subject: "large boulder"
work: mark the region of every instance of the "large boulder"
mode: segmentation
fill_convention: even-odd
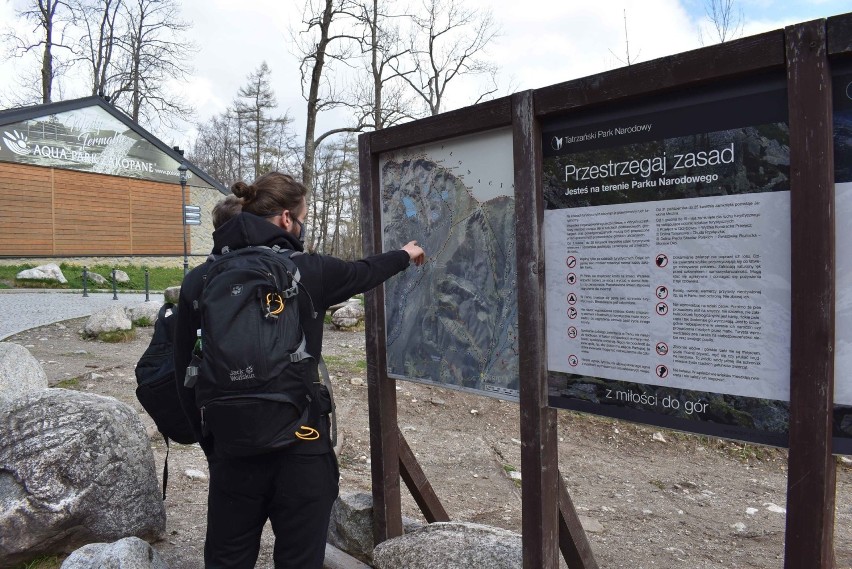
[[[64,276],[59,266],[53,263],[51,263],[31,269],[21,271],[16,275],[16,279],[40,280],[45,281],[54,281],[65,285],[68,281]]]
[[[124,307],[118,305],[114,305],[92,314],[87,321],[84,327],[84,333],[88,336],[93,337],[105,332],[112,332],[132,329],[132,323],[125,311]]]
[[[30,392],[42,390],[48,388],[48,379],[41,365],[26,347],[10,342],[0,342],[0,401],[16,398]]]
[[[60,569],[169,569],[166,564],[157,552],[145,541],[135,537],[128,537],[112,543],[95,543],[86,545],[72,553],[62,564]]]
[[[164,300],[168,303],[177,304],[179,299],[180,291],[180,286],[174,286],[172,287],[168,287],[164,292]]]
[[[364,308],[358,303],[348,303],[334,312],[331,319],[333,325],[339,329],[349,329],[357,327],[364,320],[365,314]]]
[[[121,270],[114,270],[115,277],[116,283],[129,283],[130,279],[127,273]],[[112,273],[111,271],[110,280],[112,277]]]
[[[125,311],[130,320],[138,325],[143,322],[148,323],[144,325],[153,325],[157,320],[159,311],[163,304],[156,301],[149,301],[147,302],[139,302],[127,305]]]
[[[0,567],[8,567],[39,555],[69,552],[87,543],[110,542],[129,536],[155,540],[165,531],[165,511],[155,471],[153,455],[145,430],[137,414],[131,407],[112,398],[61,389],[46,389],[0,403],[0,563]]]
[[[91,271],[87,271],[86,275],[89,280],[98,285],[106,285],[109,281],[105,277],[97,273]]]
[[[395,569],[403,567],[407,569],[467,569],[471,568],[506,569],[520,569],[522,565],[522,555],[521,536],[517,533],[502,529],[473,523],[439,523],[430,524],[418,531],[385,541],[377,546],[373,553],[373,563],[376,569]]]

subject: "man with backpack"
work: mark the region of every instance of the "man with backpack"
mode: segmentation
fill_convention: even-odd
[[[273,555],[276,568],[322,568],[330,509],[338,493],[338,470],[329,435],[328,413],[333,409],[329,396],[317,375],[322,340],[325,309],[376,286],[414,263],[420,266],[425,260],[424,251],[412,241],[400,249],[353,262],[303,252],[307,189],[289,176],[274,171],[257,179],[252,185],[236,182],[231,191],[242,200],[242,212],[215,230],[213,259],[188,273],[181,288],[175,337],[175,372],[181,404],[208,459],[210,475],[204,567],[251,568],[256,563],[263,526],[269,518],[276,537]]]

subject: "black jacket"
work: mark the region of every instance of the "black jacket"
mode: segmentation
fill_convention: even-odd
[[[301,272],[301,282],[308,295],[299,294],[301,324],[306,337],[307,351],[317,359],[321,356],[324,316],[329,307],[344,301],[356,294],[368,291],[409,266],[409,254],[403,250],[396,250],[354,262],[344,261],[333,257],[315,254],[296,255],[292,259]],[[196,332],[201,326],[199,312],[193,308],[193,301],[200,298],[204,279],[210,263],[205,263],[189,272],[182,283],[178,308],[174,345],[176,380],[182,406],[207,456],[213,455],[213,440],[202,436],[199,411],[195,404],[194,389],[184,388],[184,378],[196,337]],[[219,255],[225,246],[232,250],[254,245],[273,246],[302,251],[302,243],[265,219],[248,213],[241,213],[230,220],[213,233],[214,243],[213,255]],[[329,451],[330,445],[295,445],[291,452],[312,454]],[[307,297],[311,299],[317,315],[313,319]]]

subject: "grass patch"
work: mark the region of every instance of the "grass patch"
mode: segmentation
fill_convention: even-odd
[[[151,319],[146,316],[142,316],[132,321],[134,326],[143,327],[150,327],[155,323]]]
[[[50,555],[44,555],[27,562],[14,566],[13,569],[57,569],[61,566],[64,556]]]
[[[120,343],[132,341],[135,337],[135,329],[129,330],[122,330],[103,332],[97,335],[97,340],[108,343]]]
[[[135,290],[145,290],[145,266],[120,265],[115,267],[106,265],[94,265],[87,268],[90,272],[96,272],[108,280],[104,285],[96,285],[91,281],[86,285],[90,288],[112,290],[112,285],[111,281],[113,268],[124,271],[130,279],[128,283],[116,283],[116,288],[120,290],[130,289]],[[149,290],[163,290],[172,286],[179,286],[183,278],[183,267],[154,267],[148,268],[149,274]],[[83,267],[78,265],[70,265],[63,263],[60,267],[68,280],[70,288],[82,288],[82,273]]]
[[[324,354],[323,357],[329,370],[333,370],[336,372],[342,372],[350,374],[356,374],[362,371],[366,370],[367,364],[365,359],[355,360],[343,356],[327,355]]]
[[[55,386],[59,388],[70,389],[76,389],[80,386],[81,377],[77,376],[59,381]]]
[[[514,484],[516,488],[522,488],[522,483],[520,479],[511,477],[511,472],[517,472],[517,469],[512,465],[508,464],[504,464],[503,469],[506,474],[511,480]]]
[[[60,267],[68,283],[62,284],[37,280],[21,279],[16,279],[16,275],[23,270],[33,268],[38,265],[29,264],[0,266],[0,282],[8,287],[29,288],[83,289],[82,276],[83,266],[74,264],[62,263]],[[130,280],[126,283],[116,283],[116,290],[145,290],[145,267],[130,265],[95,265],[87,267],[89,271],[97,273],[108,280],[104,285],[97,285],[90,278],[87,283],[87,288],[91,290],[112,290],[111,276],[113,268],[123,271],[127,274]],[[163,290],[172,286],[179,286],[183,278],[183,267],[149,267],[149,290]]]

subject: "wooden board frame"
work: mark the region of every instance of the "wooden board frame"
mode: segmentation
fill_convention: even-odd
[[[791,150],[792,263],[807,269],[792,275],[791,410],[785,569],[829,569],[834,567],[833,532],[836,466],[831,451],[834,324],[834,247],[831,64],[852,59],[852,12],[749,37],[531,91],[360,136],[362,223],[365,256],[382,251],[378,158],[381,153],[503,127],[512,126],[517,227],[523,227],[527,238],[517,240],[518,299],[519,355],[523,490],[523,556],[525,569],[557,569],[559,548],[571,569],[598,567],[558,470],[556,411],[548,406],[544,327],[545,313],[540,121],[623,104],[639,99],[767,73],[787,72]],[[376,543],[402,534],[399,480],[401,474],[430,522],[449,519],[397,427],[395,380],[387,376],[383,291],[378,289],[367,295],[367,355]]]

